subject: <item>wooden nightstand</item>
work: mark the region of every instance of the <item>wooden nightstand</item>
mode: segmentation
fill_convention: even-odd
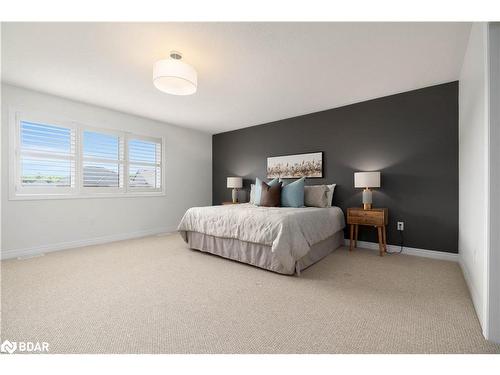
[[[226,205],[239,204],[244,203],[242,202],[235,202],[237,203],[229,202],[222,202],[222,205]]]
[[[352,251],[354,241],[354,247],[357,247],[358,227],[360,225],[365,225],[377,227],[379,246],[379,253],[381,257],[387,251],[386,240],[386,226],[388,222],[388,208],[382,208],[364,209],[362,208],[347,208],[347,222],[350,226],[350,245],[349,250]]]

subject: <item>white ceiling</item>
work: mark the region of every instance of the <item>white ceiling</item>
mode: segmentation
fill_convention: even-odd
[[[264,123],[458,79],[470,28],[469,23],[2,23],[2,81],[174,124],[216,133]],[[185,60],[198,70],[198,91],[195,95],[180,97],[160,93],[152,84],[152,66],[155,61],[167,57],[170,50],[182,51]]]

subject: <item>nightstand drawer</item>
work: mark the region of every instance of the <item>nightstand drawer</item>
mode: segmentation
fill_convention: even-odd
[[[357,210],[349,210],[348,214],[353,217],[383,217],[383,213],[382,213],[378,211],[363,210],[359,210],[355,209]]]
[[[387,209],[374,209],[366,210],[355,208],[349,208],[347,214],[347,224],[374,225],[387,225]]]
[[[384,225],[384,217],[381,215],[378,216],[348,216],[348,224],[373,225]]]

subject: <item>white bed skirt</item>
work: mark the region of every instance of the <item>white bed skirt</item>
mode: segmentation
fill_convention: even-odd
[[[245,263],[278,273],[290,275],[300,272],[323,258],[344,244],[344,231],[340,230],[328,238],[311,246],[311,250],[304,256],[298,260],[295,265],[290,268],[283,266],[272,251],[270,246],[247,242],[234,239],[216,237],[196,232],[186,231],[189,248],[209,253],[233,260]]]

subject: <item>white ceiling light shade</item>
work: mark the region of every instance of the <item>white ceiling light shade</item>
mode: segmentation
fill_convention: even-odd
[[[192,66],[182,61],[182,56],[179,52],[171,51],[169,59],[161,60],[157,61],[154,65],[153,72],[153,82],[156,88],[165,93],[176,95],[190,95],[195,93],[197,89],[197,72]]]

